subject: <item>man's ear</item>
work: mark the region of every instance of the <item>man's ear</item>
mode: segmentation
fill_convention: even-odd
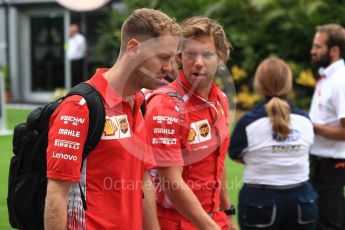
[[[137,55],[139,50],[140,42],[136,39],[130,39],[127,44],[127,53],[131,55]]]
[[[332,61],[335,61],[340,59],[341,58],[340,54],[340,50],[338,46],[333,46],[332,48],[331,46],[330,52],[330,56]]]
[[[182,62],[181,52],[180,52],[176,54],[175,59],[177,63],[177,64],[181,64]]]

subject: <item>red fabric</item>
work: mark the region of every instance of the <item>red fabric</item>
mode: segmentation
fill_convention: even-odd
[[[152,97],[149,101],[146,116],[146,124],[149,140],[152,145],[152,150],[158,167],[180,166],[184,166],[183,174],[183,178],[199,200],[206,212],[209,213],[218,210],[219,206],[220,186],[224,162],[229,143],[229,128],[228,105],[226,95],[219,90],[217,86],[213,83],[209,96],[208,102],[212,103],[214,107],[207,106],[208,103],[187,91],[191,86],[183,74],[183,72],[180,72],[179,79],[167,86],[167,88],[159,89],[157,94],[154,92]],[[176,102],[166,93],[158,93],[163,91],[166,92],[176,92],[185,99],[185,110],[186,116],[184,125],[181,125],[181,114],[176,106]],[[166,208],[172,208],[172,206],[158,184],[157,191],[157,199],[158,204]],[[183,128],[189,128],[188,135],[183,135]],[[159,180],[155,178],[156,183],[159,184]],[[213,120],[218,116],[217,121]]]
[[[198,230],[198,228],[194,226],[191,222],[186,219],[176,211],[172,209],[168,209],[158,206],[157,209],[157,213],[159,220],[159,222],[161,229],[168,230]],[[228,218],[224,212],[220,211],[216,211],[215,213],[214,211],[212,218],[219,226],[223,230],[228,230]]]
[[[68,206],[69,213],[68,224],[68,229],[116,229],[137,230],[142,228],[142,182],[144,167],[143,160],[152,159],[152,155],[148,148],[143,117],[139,109],[143,98],[136,95],[134,99],[134,112],[127,102],[118,96],[102,75],[107,69],[97,70],[95,75],[88,82],[97,88],[105,101],[106,122],[103,134],[99,143],[86,159],[84,173],[80,174],[82,147],[86,139],[88,127],[88,111],[86,103],[82,105],[80,96],[70,97],[63,101],[51,118],[49,136],[49,143],[47,151],[47,178],[59,179],[74,182],[85,180],[85,191],[88,210],[84,213],[81,205],[74,205],[73,194],[70,194]],[[57,139],[71,141],[80,143],[80,148],[76,150],[54,145]],[[63,124],[62,116],[72,116],[84,122],[80,122],[75,125],[71,123]],[[54,153],[58,152],[77,157],[77,160],[67,160],[54,158]],[[79,137],[58,134],[60,129],[69,129],[75,132],[80,132]]]

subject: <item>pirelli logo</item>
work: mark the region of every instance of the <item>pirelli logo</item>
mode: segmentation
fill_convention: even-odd
[[[169,145],[173,145],[177,144],[177,139],[175,138],[152,138],[152,144],[160,144]]]
[[[67,140],[55,139],[54,146],[63,147],[65,148],[78,150],[80,147],[80,143],[76,142],[69,141]]]

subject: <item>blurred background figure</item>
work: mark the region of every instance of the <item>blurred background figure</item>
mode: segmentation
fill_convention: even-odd
[[[83,35],[79,33],[79,26],[76,24],[71,24],[70,27],[70,36],[68,40],[67,52],[67,56],[71,63],[72,86],[84,81],[84,64],[87,48],[86,40],[84,36]]]
[[[269,58],[260,63],[256,71],[254,81],[254,88],[257,93],[264,97],[264,101],[255,108],[247,113],[239,120],[231,137],[231,142],[229,150],[231,158],[244,164],[243,184],[239,196],[239,223],[242,230],[251,229],[284,229],[305,230],[314,229],[318,211],[316,202],[317,196],[309,182],[309,152],[314,138],[313,125],[306,114],[292,105],[286,98],[287,94],[292,91],[292,73],[288,66],[283,60],[276,58]]]

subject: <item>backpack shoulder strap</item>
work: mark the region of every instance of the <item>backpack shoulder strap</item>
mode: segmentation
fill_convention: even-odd
[[[102,135],[104,129],[105,119],[105,110],[103,101],[101,96],[99,92],[91,85],[87,83],[83,82],[73,87],[65,97],[75,95],[79,95],[83,97],[86,101],[89,111],[89,127],[88,132],[87,139],[84,146],[83,155],[83,161],[87,157],[91,150],[95,148],[99,141]]]

